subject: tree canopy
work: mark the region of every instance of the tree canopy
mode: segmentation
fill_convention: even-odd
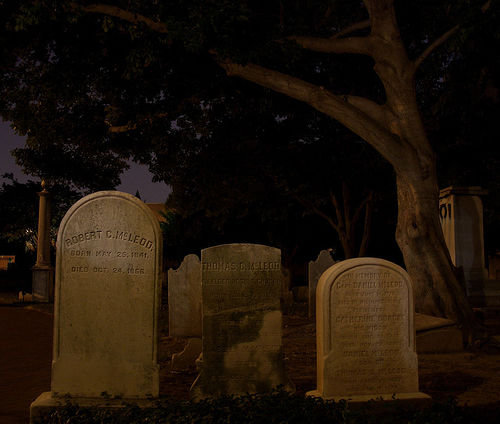
[[[416,306],[420,311],[452,317],[468,328],[474,320],[446,250],[437,213],[438,184],[435,149],[428,136],[417,99],[417,90],[435,52],[454,37],[453,49],[431,68],[435,86],[440,78],[480,26],[498,32],[498,1],[422,1],[366,0],[356,3],[346,0],[233,2],[226,0],[157,1],[61,2],[49,0],[25,1],[2,1],[1,64],[0,115],[14,122],[21,133],[28,133],[28,150],[17,155],[29,170],[31,149],[50,155],[49,145],[77,159],[86,157],[117,170],[128,157],[151,163],[154,170],[165,169],[161,158],[170,157],[190,161],[202,150],[193,147],[213,125],[206,126],[207,116],[217,117],[217,108],[225,107],[231,91],[243,85],[236,77],[254,84],[254,92],[269,90],[286,95],[287,102],[301,102],[342,124],[366,142],[391,164],[396,179],[398,206],[396,237],[408,270],[415,283]],[[52,165],[42,170],[45,177],[64,178]]]

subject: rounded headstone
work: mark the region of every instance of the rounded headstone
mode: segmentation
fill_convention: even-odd
[[[158,331],[158,315],[161,290],[161,278],[162,237],[158,221],[146,205],[134,196],[116,191],[103,191],[86,196],[71,207],[61,222],[57,240],[54,345],[52,376],[52,394],[92,397],[107,396],[119,396],[129,398],[159,396],[159,367],[157,361]]]

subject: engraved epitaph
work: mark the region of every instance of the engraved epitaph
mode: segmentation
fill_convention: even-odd
[[[85,197],[76,203],[67,213],[61,223],[57,242],[54,343],[51,390],[53,394],[87,397],[98,397],[105,393],[110,396],[132,398],[157,397],[159,392],[159,367],[157,361],[158,315],[161,285],[160,275],[162,246],[160,229],[157,220],[144,203],[129,194],[112,191],[103,191]]]
[[[202,254],[202,267],[203,359],[200,374],[191,389],[191,396],[196,399],[227,394],[237,395],[247,393],[268,392],[280,384],[293,391],[293,386],[287,377],[284,365],[282,347],[282,314],[280,308],[281,274],[281,257],[279,249],[261,245],[249,244],[229,244],[203,249]]]
[[[337,263],[323,273],[317,287],[317,390],[308,394],[334,400],[340,399],[365,400],[380,398],[385,399],[400,398],[424,398],[428,396],[418,392],[418,369],[415,340],[413,294],[411,281],[407,273],[397,265],[381,259],[371,258],[356,258]]]

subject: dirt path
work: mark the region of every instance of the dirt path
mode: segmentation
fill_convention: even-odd
[[[0,424],[15,424],[28,422],[30,404],[40,393],[50,390],[50,376],[52,349],[52,317],[49,305],[36,307],[45,311],[31,310],[25,307],[0,306]],[[483,347],[470,352],[462,352],[449,354],[419,355],[420,389],[437,400],[445,400],[452,396],[456,397],[460,404],[479,405],[487,404],[492,408],[500,408],[500,350]],[[302,317],[291,316],[285,317],[284,342],[285,359],[290,377],[295,384],[299,395],[316,388],[316,353],[314,324]],[[160,394],[174,400],[187,400],[189,396],[189,389],[197,374],[194,366],[186,372],[174,373],[168,370],[170,354],[183,350],[184,340],[163,336],[160,341],[161,372],[160,385]],[[485,323],[500,335],[500,317]]]

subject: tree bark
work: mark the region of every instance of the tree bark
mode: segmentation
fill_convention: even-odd
[[[407,270],[413,281],[415,306],[418,312],[436,316],[448,317],[461,325],[464,336],[464,341],[470,343],[472,334],[478,326],[465,293],[465,288],[460,285],[445,242],[438,216],[436,212],[438,203],[437,192],[435,188],[435,173],[425,181],[409,181],[403,176],[397,176],[398,218],[396,234],[396,240],[402,252]]]

